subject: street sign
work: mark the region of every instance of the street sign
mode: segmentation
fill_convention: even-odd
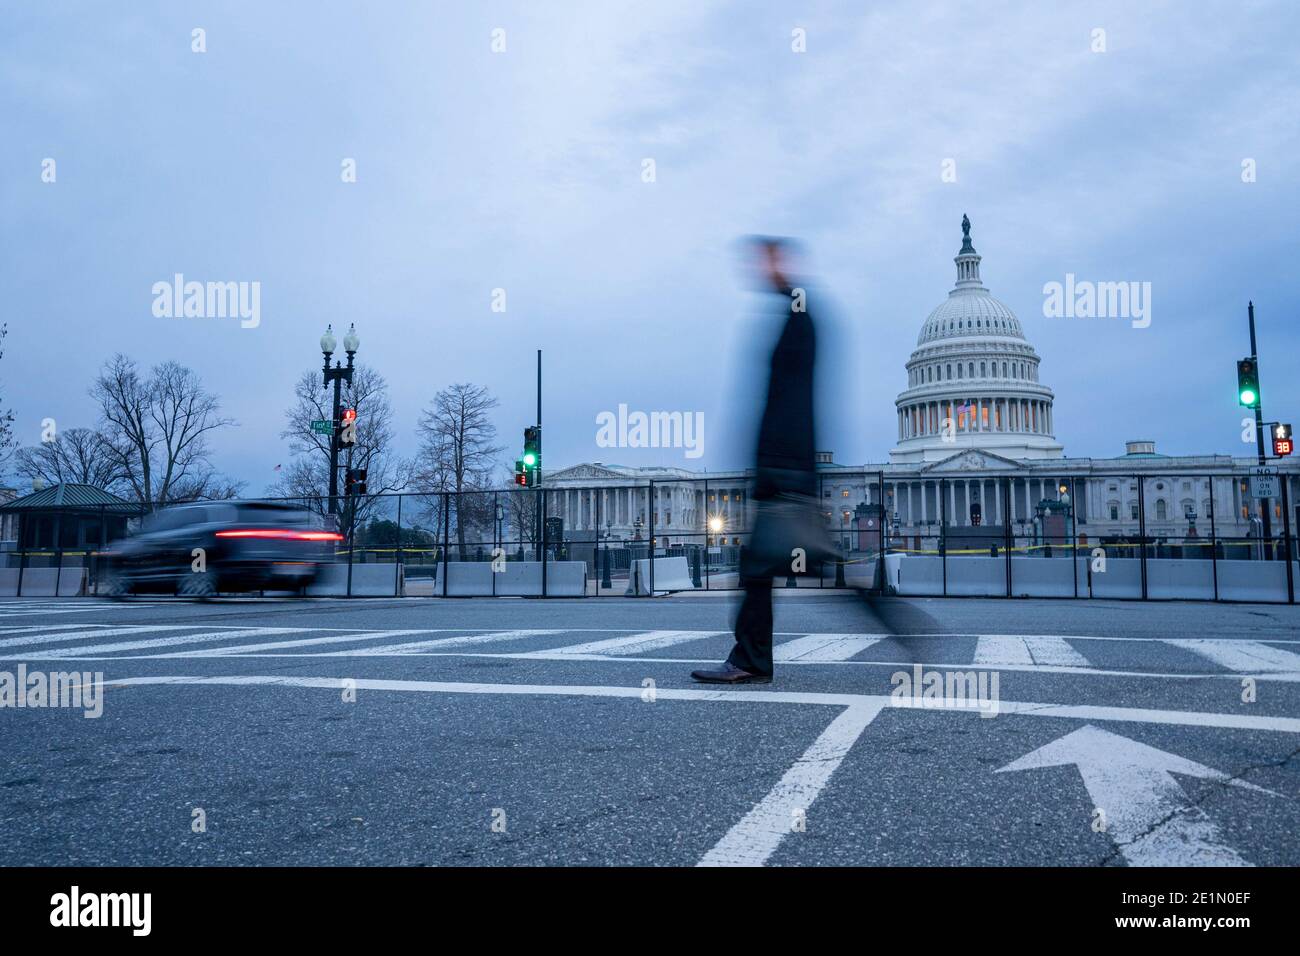
[[[311,430],[315,433],[329,435],[333,433],[333,422],[326,420],[312,420],[311,425]]]
[[[1252,466],[1250,481],[1250,490],[1251,496],[1257,499],[1265,499],[1279,497],[1280,493],[1277,466]]]

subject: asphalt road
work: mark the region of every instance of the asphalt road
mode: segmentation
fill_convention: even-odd
[[[0,704],[5,673],[103,672],[102,715],[88,719],[84,707],[0,706],[0,864],[270,864],[1037,865],[1300,865],[1300,610],[1274,605],[910,599],[870,609],[854,596],[788,595],[777,601],[778,678],[769,686],[717,688],[692,683],[688,671],[727,654],[733,599],[716,596],[633,600],[260,600],[103,602],[73,599],[0,601]],[[934,701],[890,697],[917,663],[948,691]],[[979,701],[957,699],[966,674],[986,683]]]

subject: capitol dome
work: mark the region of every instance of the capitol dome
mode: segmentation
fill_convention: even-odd
[[[927,316],[907,365],[908,387],[897,397],[898,443],[891,453],[891,460],[902,463],[942,460],[974,447],[1013,459],[1060,458],[1063,448],[1054,438],[1052,415],[1053,392],[1038,381],[1039,356],[1026,339],[1018,319],[1009,307],[991,295],[980,279],[980,258],[971,241],[969,219],[963,216],[963,245],[955,259],[958,279],[946,299]]]
[[[977,335],[999,335],[1023,339],[1024,337],[1017,318],[1008,306],[981,289],[954,289],[949,298],[934,309],[926,321],[917,340],[917,346],[942,338]]]

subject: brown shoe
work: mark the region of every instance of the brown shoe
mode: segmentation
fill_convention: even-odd
[[[754,683],[770,683],[772,679],[770,675],[766,676],[752,673],[725,662],[716,669],[692,671],[691,677],[698,682],[731,684]]]

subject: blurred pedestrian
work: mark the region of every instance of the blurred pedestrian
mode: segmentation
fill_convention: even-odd
[[[758,428],[755,479],[751,497],[756,507],[750,542],[741,551],[740,582],[744,595],[735,623],[735,645],[722,666],[691,672],[696,681],[733,684],[770,682],[773,675],[773,622],[772,589],[774,576],[802,572],[830,556],[816,496],[814,390],[816,340],[814,320],[808,306],[808,291],[791,278],[792,245],[786,240],[764,237],[749,241],[758,287],[774,296],[784,316],[782,329],[771,355],[765,402]]]

